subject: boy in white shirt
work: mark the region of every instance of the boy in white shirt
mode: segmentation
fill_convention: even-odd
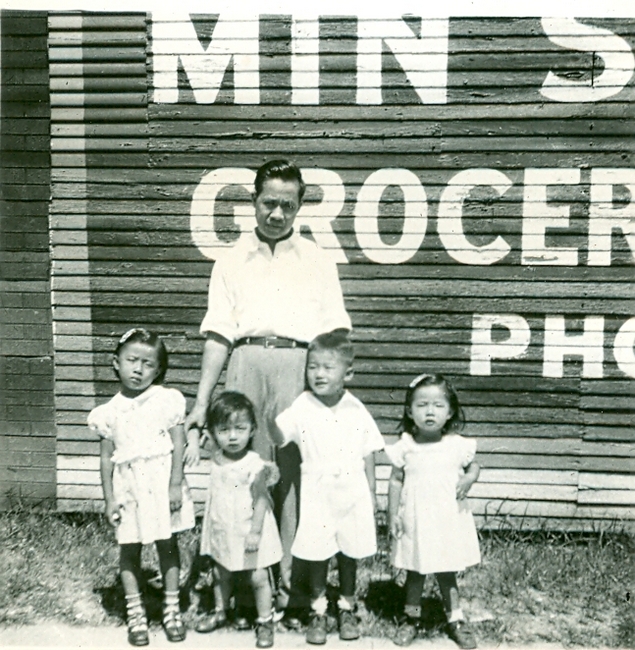
[[[376,551],[374,452],[384,448],[383,438],[371,415],[361,402],[344,388],[344,383],[352,378],[353,348],[345,332],[337,330],[317,337],[309,344],[306,371],[307,389],[292,404],[276,418],[277,430],[273,427],[276,445],[296,442],[302,458],[302,482],[299,523],[291,551],[293,556],[308,561],[311,593],[311,615],[306,637],[307,643],[322,644],[326,641],[326,586],[329,559],[337,554],[341,596],[338,601],[340,638],[350,641],[359,637],[358,621],[354,613],[357,559],[373,555]]]

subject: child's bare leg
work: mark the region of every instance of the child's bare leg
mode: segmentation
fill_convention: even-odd
[[[272,590],[269,575],[269,570],[265,568],[252,570],[250,578],[254,593],[256,606],[259,620],[268,620],[272,615]]]
[[[148,645],[148,628],[146,615],[139,588],[141,568],[141,544],[121,544],[120,549],[120,573],[126,601],[128,632],[128,640],[131,645]]]
[[[201,633],[208,633],[213,631],[226,625],[227,621],[227,617],[226,612],[229,606],[232,590],[232,573],[219,564],[214,562],[213,573],[214,580],[213,589],[215,605],[215,610],[213,613],[203,616],[196,625],[195,629]]]
[[[355,603],[356,574],[357,570],[357,560],[346,555],[340,552],[337,555],[338,570],[340,586],[340,596],[346,600],[352,609]]]
[[[163,577],[166,593],[171,592],[178,592],[179,588],[180,557],[176,534],[169,539],[165,540],[157,540],[156,545],[161,571]]]
[[[141,569],[141,544],[122,544],[120,547],[120,571],[123,588],[126,596],[139,594],[140,590],[139,586]]]
[[[421,614],[421,598],[425,579],[425,575],[412,571],[408,571],[405,586],[406,595],[404,611],[406,615],[412,618],[420,618]]]
[[[181,616],[179,601],[179,583],[180,559],[177,538],[174,534],[169,539],[155,541],[165,588],[165,592],[163,612],[163,626],[168,640],[174,642],[183,641],[186,636],[186,629]]]
[[[456,579],[456,574],[453,572],[437,573],[436,576],[440,591],[444,608],[448,618],[448,622],[452,622],[458,620],[462,620],[464,617],[460,607],[458,587]]]

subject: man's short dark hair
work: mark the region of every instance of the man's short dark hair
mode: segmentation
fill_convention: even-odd
[[[309,345],[308,352],[322,350],[330,350],[336,352],[348,365],[352,364],[354,357],[354,348],[348,336],[348,332],[343,329],[337,329],[330,332],[321,334],[314,338]]]
[[[306,191],[306,185],[303,180],[300,169],[294,164],[284,159],[277,159],[269,161],[261,166],[257,171],[254,185],[256,197],[262,192],[264,183],[268,180],[277,178],[286,181],[295,181],[298,185],[298,195],[301,202]]]

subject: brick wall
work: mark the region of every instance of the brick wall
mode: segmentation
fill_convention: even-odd
[[[50,191],[50,110],[47,44],[48,32],[46,12],[3,11],[0,15],[0,92],[1,102],[0,125],[0,250],[1,308],[0,322],[0,508],[7,508],[20,499],[29,502],[53,501],[55,495],[55,445],[52,322],[51,315],[48,210]]]

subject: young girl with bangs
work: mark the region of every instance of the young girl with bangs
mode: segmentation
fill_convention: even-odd
[[[479,467],[475,460],[476,440],[458,435],[465,421],[457,393],[449,381],[440,374],[423,374],[413,379],[407,390],[401,427],[402,435],[399,441],[385,450],[393,466],[389,484],[389,521],[392,539],[392,565],[407,571],[405,609],[394,639],[396,645],[407,646],[415,639],[421,615],[421,598],[426,574],[435,573],[448,621],[448,635],[462,648],[476,648],[476,641],[460,607],[456,573],[480,562],[479,542],[473,518],[466,501],[466,496],[479,474]]]

